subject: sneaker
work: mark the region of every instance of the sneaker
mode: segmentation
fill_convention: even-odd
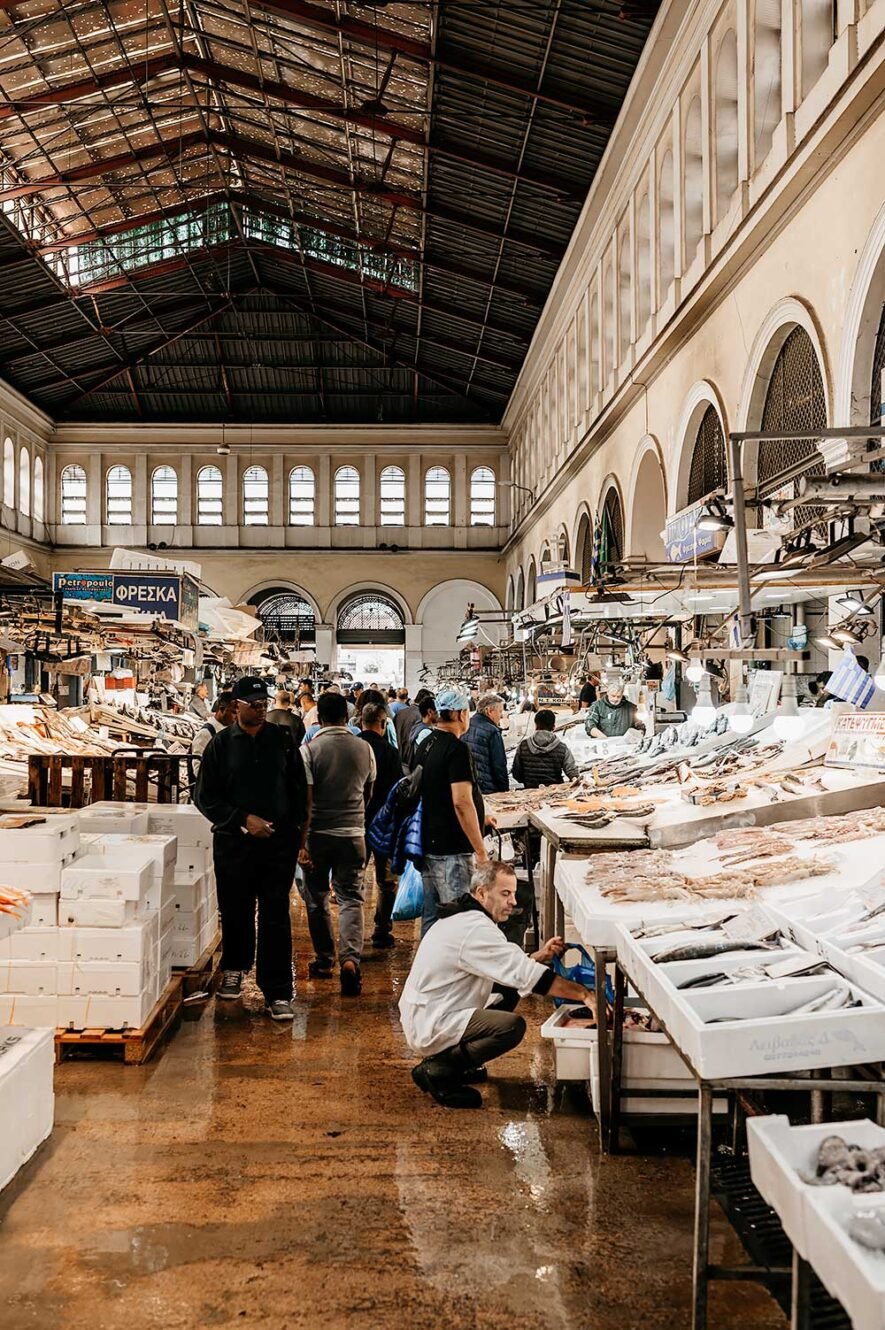
[[[433,1099],[443,1107],[454,1109],[468,1109],[482,1107],[483,1101],[479,1091],[463,1083],[458,1083],[433,1076],[427,1066],[429,1059],[414,1067],[411,1073],[414,1083],[424,1092],[430,1094]]]
[[[267,1003],[265,1010],[272,1020],[281,1022],[292,1021],[294,1018],[294,1011],[292,1001],[285,999],[278,999]]]
[[[228,970],[223,972],[221,983],[217,992],[217,997],[222,1000],[235,1000],[240,997],[244,978],[244,972]]]
[[[359,967],[354,961],[346,961],[341,969],[340,976],[341,993],[347,996],[359,996],[361,992],[361,975]]]
[[[334,970],[332,965],[318,960],[314,960],[308,963],[308,974],[310,978],[325,979],[333,978]]]

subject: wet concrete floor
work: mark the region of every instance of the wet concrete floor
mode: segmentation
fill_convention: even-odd
[[[601,1158],[595,1124],[580,1093],[556,1091],[550,1053],[536,1033],[550,1006],[538,998],[523,1003],[531,1031],[522,1048],[495,1064],[483,1111],[455,1113],[438,1108],[413,1087],[395,1008],[414,945],[412,925],[404,926],[397,951],[366,959],[362,1000],[343,999],[333,984],[305,980],[308,949],[300,905],[296,929],[298,1016],[293,1028],[272,1024],[256,1012],[213,1003],[199,1022],[183,1024],[159,1058],[141,1069],[106,1063],[66,1063],[57,1070],[57,1126],[51,1139],[0,1199],[0,1326],[7,1330],[150,1330],[243,1325],[267,1330],[373,1330],[393,1326],[440,1330],[682,1330],[690,1325],[693,1168],[685,1154]],[[710,1329],[782,1330],[786,1323],[771,1297],[755,1284],[714,1287]],[[711,1255],[718,1262],[744,1259],[725,1221],[716,1218]]]

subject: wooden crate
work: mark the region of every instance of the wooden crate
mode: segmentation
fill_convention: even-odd
[[[180,977],[183,983],[183,997],[187,998],[197,992],[204,991],[212,994],[220,984],[222,947],[220,931],[195,964],[190,967],[173,967],[173,975]]]
[[[57,1063],[70,1058],[95,1059],[106,1058],[121,1061],[128,1065],[140,1065],[148,1061],[165,1038],[181,1020],[183,993],[183,981],[181,975],[174,974],[144,1026],[138,1029],[109,1030],[89,1029],[78,1031],[58,1029],[55,1042]]]
[[[36,806],[80,808],[104,800],[169,803],[178,802],[181,792],[189,784],[188,755],[175,755],[154,751],[138,753],[128,751],[106,756],[59,755],[32,755],[29,759],[28,791],[30,802]]]

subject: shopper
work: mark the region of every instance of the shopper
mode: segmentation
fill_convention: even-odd
[[[390,746],[397,752],[396,733],[387,708],[384,695],[381,691],[370,687],[362,691],[359,705],[349,723],[349,728],[353,734],[359,736],[361,732],[361,712],[368,705],[383,706],[385,713],[385,736]]]
[[[204,753],[194,794],[195,804],[212,824],[214,864],[222,929],[222,982],[217,996],[224,1001],[239,998],[245,973],[251,969],[256,955],[256,903],[258,912],[256,980],[265,997],[267,1013],[276,1021],[293,1019],[292,939],[289,900],[301,836],[307,813],[307,794],[304,768],[289,730],[265,723],[268,698],[265,683],[252,675],[239,679],[231,690],[237,707],[236,721],[215,736]]]
[[[552,710],[542,709],[536,713],[534,720],[534,733],[521,741],[517,748],[512,767],[513,778],[525,788],[532,789],[576,779],[578,775],[578,767],[571,749],[554,734],[556,717]]]
[[[267,718],[268,722],[286,727],[291,731],[296,747],[300,746],[305,736],[305,727],[301,718],[294,709],[294,696],[290,691],[281,689],[276,692],[275,707],[268,711]]]
[[[188,709],[190,713],[205,721],[209,719],[211,712],[209,704],[209,688],[205,682],[199,682],[194,688]]]
[[[488,693],[478,699],[476,712],[472,716],[464,741],[470,748],[473,754],[479,785],[484,794],[504,792],[509,789],[506,753],[500,727],[503,719],[504,703],[498,694]]]
[[[442,910],[440,919],[420,943],[399,1004],[403,1032],[411,1050],[423,1059],[411,1072],[415,1085],[449,1109],[481,1107],[483,1098],[473,1086],[488,1079],[484,1064],[517,1047],[526,1033],[526,1021],[514,1011],[520,997],[534,993],[580,1001],[594,1011],[594,996],[581,985],[555,975],[549,964],[566,949],[563,938],[552,938],[531,957],[505,938],[501,928],[516,906],[516,879],[510,866],[493,860],[479,865],[471,878],[470,892]]]
[[[401,766],[397,750],[391,747],[386,734],[388,720],[386,708],[381,705],[371,703],[363,705],[361,716],[362,727],[360,737],[369,744],[375,760],[376,774],[371,797],[366,807],[365,826],[370,827],[376,814],[383,806],[392,788],[402,777]],[[391,925],[391,919],[396,891],[396,881],[391,869],[390,856],[373,851],[372,856],[377,892],[372,943],[374,949],[386,949],[396,945]]]
[[[197,732],[192,742],[191,749],[192,756],[202,756],[211,740],[223,729],[227,728],[235,720],[237,707],[231,691],[223,691],[217,697],[214,704],[212,713]]]
[[[407,688],[401,688],[395,691],[394,699],[390,701],[388,709],[390,714],[393,719],[404,709],[408,707],[409,703],[409,693]]]
[[[408,773],[411,769],[411,762],[412,754],[410,740],[410,732],[421,720],[420,706],[423,700],[431,698],[433,695],[427,688],[422,688],[417,693],[415,702],[400,711],[394,719],[394,727],[404,772]]]
[[[409,741],[411,756],[410,770],[414,768],[420,748],[436,727],[439,718],[434,697],[428,696],[423,698],[419,706],[420,719],[410,732]]]
[[[467,891],[474,865],[488,860],[482,834],[486,825],[494,825],[494,820],[486,817],[471,750],[461,739],[469,727],[469,699],[465,693],[446,689],[436,697],[437,726],[416,752],[416,765],[423,767],[421,784],[424,904],[422,935],[435,923],[440,904],[451,904]]]
[[[350,733],[347,726],[347,704],[343,694],[329,692],[320,697],[318,707],[320,730],[301,750],[308,786],[308,812],[299,859],[305,869],[305,896],[309,928],[316,956],[308,971],[314,978],[330,978],[334,972],[335,950],[329,893],[331,880],[338,906],[339,924],[338,954],[341,990],[346,996],[357,996],[361,990],[360,966],[363,946],[364,873],[366,860],[365,812],[377,771],[371,745]]]
[[[640,723],[637,718],[637,707],[624,696],[624,687],[622,682],[618,681],[606,685],[605,696],[598,698],[589,709],[585,723],[586,733],[595,739],[601,739],[621,737],[630,730],[638,727]]]
[[[583,711],[589,709],[597,699],[599,689],[600,679],[598,672],[594,671],[585,677],[579,694],[578,703],[579,710]]]
[[[300,700],[302,712],[302,720],[306,731],[318,723],[317,712],[317,705],[312,688],[309,688],[302,691]]]

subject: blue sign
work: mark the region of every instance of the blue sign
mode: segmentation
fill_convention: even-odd
[[[54,572],[53,577],[53,593],[61,592],[65,599],[84,601],[111,601],[113,597],[113,574],[109,572]]]
[[[194,629],[198,626],[199,602],[199,588],[195,580],[186,574],[149,573],[136,570],[131,572],[82,572],[53,574],[53,590],[62,592],[65,599],[85,601],[111,601],[116,604],[151,616],[179,622]]]
[[[692,562],[695,558],[704,558],[721,552],[727,533],[723,531],[698,529],[697,523],[699,515],[707,506],[706,502],[702,501],[676,514],[667,520],[665,535],[665,542],[669,562],[680,563]]]

